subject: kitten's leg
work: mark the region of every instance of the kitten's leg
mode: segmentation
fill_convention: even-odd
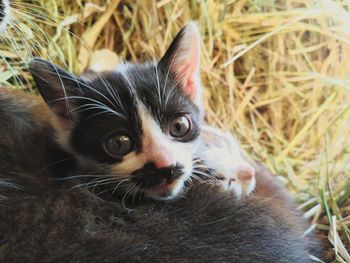
[[[228,173],[228,177],[225,176],[225,180],[227,181],[227,190],[231,190],[235,192],[237,197],[241,197],[247,195],[248,195],[254,191],[256,182],[255,175],[255,169],[254,169],[250,167],[244,167],[244,168],[230,175]],[[225,185],[226,181],[222,183]]]
[[[226,168],[224,172],[218,169],[212,170],[211,174],[217,179],[211,182],[219,186],[223,191],[230,191],[238,198],[251,194],[254,191],[256,182],[255,174],[255,170],[250,167],[245,167],[237,171],[233,171]]]
[[[225,133],[218,129],[204,125],[201,137],[201,145],[197,155],[203,162],[204,166],[206,166],[208,171],[210,171],[211,176],[216,178],[213,183],[220,186],[225,191],[232,191],[238,199],[243,196],[248,195],[255,189],[255,170],[243,157],[239,145],[230,134]]]

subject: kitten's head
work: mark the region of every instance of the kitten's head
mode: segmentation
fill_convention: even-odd
[[[200,38],[195,24],[190,23],[180,31],[159,63],[147,64],[125,64],[114,71],[97,73],[91,72],[79,76],[75,76],[49,62],[35,58],[30,64],[30,69],[41,95],[58,118],[61,129],[60,142],[78,157],[82,164],[115,179],[104,181],[112,189],[117,187],[132,194],[143,191],[147,196],[160,199],[172,198],[178,194],[191,174],[193,155],[198,146],[199,125],[201,121],[201,89],[199,79],[199,58]]]

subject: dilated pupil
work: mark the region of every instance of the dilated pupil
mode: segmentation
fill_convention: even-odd
[[[184,124],[181,122],[179,121],[175,123],[175,129],[177,132],[181,132],[182,128],[184,128]]]
[[[131,143],[129,137],[122,135],[120,136],[116,136],[109,139],[107,145],[108,150],[113,154],[125,154],[130,151],[131,145]]]
[[[112,146],[117,149],[121,148],[122,140],[121,138],[117,138],[117,139],[112,140]]]
[[[118,137],[115,141],[115,145],[118,149],[123,148],[121,149],[125,148],[128,148],[129,142],[129,138],[125,136],[122,136]]]
[[[190,127],[189,120],[184,116],[180,116],[173,120],[172,124],[171,125],[171,135],[175,137],[181,137],[185,135],[189,129]]]

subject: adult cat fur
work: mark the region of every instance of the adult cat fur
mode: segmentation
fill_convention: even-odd
[[[22,186],[28,190],[41,191],[40,187],[43,187],[53,179],[46,175],[50,172],[59,176],[62,174],[66,175],[69,171],[73,169],[74,161],[69,154],[60,149],[54,139],[54,131],[56,127],[55,117],[51,115],[49,109],[40,97],[32,95],[26,94],[22,91],[13,89],[0,88],[0,173],[0,199],[5,198],[8,190],[11,194],[18,192]],[[38,180],[39,184],[33,183],[33,180]]]
[[[280,201],[276,201],[278,194],[273,198],[254,196],[236,202],[232,196],[205,184],[199,184],[190,188],[184,197],[168,202],[150,202],[136,205],[133,209],[126,209],[118,202],[113,203],[102,202],[87,192],[81,190],[67,191],[66,187],[49,188],[37,195],[26,196],[22,194],[3,202],[2,227],[10,230],[5,237],[0,252],[2,262],[308,262],[308,250],[312,246],[301,236],[304,227],[299,214],[283,200],[285,193]],[[271,178],[263,177],[258,174],[258,180],[271,180]]]

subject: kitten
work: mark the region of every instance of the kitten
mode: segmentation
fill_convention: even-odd
[[[213,183],[221,186],[222,190],[232,192],[238,198],[251,194],[255,188],[256,179],[255,176],[255,168],[245,160],[241,153],[240,147],[233,136],[218,129],[204,124],[201,128],[200,145],[198,150],[195,155],[200,159],[199,171],[194,169],[194,174],[197,174],[206,176],[208,174],[214,178]]]
[[[195,159],[192,176],[195,179],[203,180],[212,179],[211,183],[221,186],[222,190],[231,192],[237,197],[241,197],[249,194],[254,190],[255,184],[255,169],[242,157],[240,147],[239,145],[232,135],[223,132],[216,128],[200,123],[199,147],[195,153],[194,152]],[[96,61],[92,61],[87,72],[94,74],[105,71],[121,70],[127,65],[126,63],[116,64],[118,65],[103,63],[97,59]]]
[[[76,76],[49,62],[34,58],[29,67],[40,93],[59,121],[62,131],[56,140],[69,152],[77,156],[81,166],[94,173],[96,177],[100,176],[101,182],[109,182],[109,187],[115,192],[121,192],[133,195],[140,193],[156,199],[170,199],[176,197],[181,191],[193,172],[193,160],[199,146],[199,137],[203,114],[201,99],[201,89],[199,73],[200,40],[198,31],[194,23],[190,23],[177,34],[167,51],[158,63],[142,64],[124,64],[117,70],[98,73],[91,71],[81,76]]]

